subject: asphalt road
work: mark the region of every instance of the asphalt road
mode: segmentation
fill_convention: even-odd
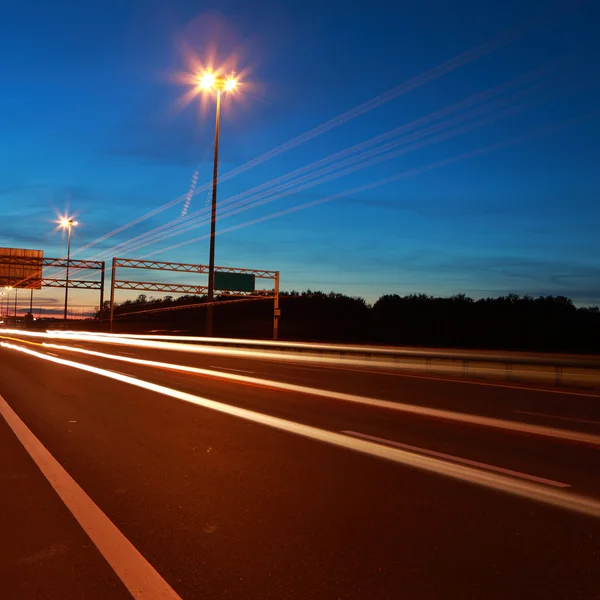
[[[0,347],[0,395],[32,434],[177,595],[185,599],[416,599],[600,598],[600,445],[530,432],[528,425],[600,436],[600,397],[407,376],[396,373],[321,366],[90,343],[55,342],[124,357],[193,366],[225,375],[190,373],[41,346],[25,341],[11,343],[58,361],[65,359],[102,371],[92,372]],[[106,546],[84,531],[87,517],[74,513],[44,474],[6,420],[0,417],[0,597],[10,599],[131,598]],[[482,418],[478,423],[420,414],[421,406]],[[314,388],[320,395],[261,383],[228,379],[226,374]],[[363,396],[364,403],[331,396],[338,392]],[[489,425],[489,418],[517,425],[513,430]],[[384,400],[410,408],[398,411],[370,400]],[[575,499],[585,498],[592,510],[582,510]],[[136,377],[137,385],[109,377]]]

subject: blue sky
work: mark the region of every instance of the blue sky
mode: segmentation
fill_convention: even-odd
[[[221,175],[517,26],[507,43],[413,89],[225,181],[219,186],[219,200],[225,209],[229,198],[402,125],[422,144],[385,161],[301,190],[296,183],[283,197],[226,218],[224,208],[218,229],[235,228],[217,238],[217,264],[281,270],[282,288],[333,290],[374,300],[383,293],[467,294],[476,297],[509,293],[564,294],[583,305],[600,303],[598,150],[600,83],[598,76],[600,43],[596,35],[600,14],[599,2],[497,0],[332,2],[151,0],[105,1],[101,3],[8,0],[0,20],[1,119],[0,172],[0,246],[42,248],[47,256],[63,256],[66,244],[52,224],[56,212],[75,211],[81,223],[73,237],[75,250],[187,192],[196,169],[199,186],[210,181],[215,107],[208,98],[180,106],[188,87],[178,82],[175,74],[191,70],[190,56],[205,62],[212,51],[218,64],[228,60],[245,76],[239,94],[223,104],[221,139]],[[127,256],[207,263],[208,238],[164,252],[160,250],[208,234],[206,222],[187,233],[125,252]],[[181,203],[78,253],[80,259],[111,255],[113,246],[179,218]],[[472,121],[465,109],[450,114],[460,131],[439,139],[423,138],[425,130],[412,122],[491,89],[487,99],[472,100]],[[254,224],[248,222],[334,195],[339,198]],[[190,213],[206,208],[207,190],[192,197]],[[74,306],[97,303],[94,296],[76,291]],[[39,298],[60,304],[60,293],[44,290]],[[396,176],[397,180],[355,192],[360,187]],[[469,152],[492,147],[469,158]],[[544,12],[559,6],[557,15]]]

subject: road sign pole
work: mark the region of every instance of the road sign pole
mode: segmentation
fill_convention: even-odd
[[[276,340],[278,339],[279,325],[280,312],[279,299],[279,272],[276,272],[275,279],[275,285],[274,289],[275,293],[274,302],[274,311],[273,334],[273,339]]]
[[[111,284],[110,305],[109,328],[109,332],[112,333],[113,331],[114,307],[115,295],[116,273],[116,261],[117,259],[113,257],[112,262]]]
[[[103,309],[104,299],[105,277],[105,261],[102,261],[101,273],[100,294],[100,314]]]

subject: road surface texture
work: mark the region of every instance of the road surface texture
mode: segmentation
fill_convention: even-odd
[[[51,340],[0,333],[0,497],[0,599],[154,598],[276,600],[600,599],[600,397],[589,394],[411,376],[392,372],[176,351],[76,340]],[[131,359],[193,368],[184,370],[137,362]]]

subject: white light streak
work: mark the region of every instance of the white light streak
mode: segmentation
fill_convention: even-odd
[[[488,417],[474,415],[447,410],[426,407],[395,401],[391,401],[289,383],[190,366],[105,353],[86,349],[49,343],[43,343],[45,347],[79,353],[149,367],[176,371],[221,379],[227,381],[256,386],[262,386],[289,392],[304,394],[398,412],[407,413],[423,417],[468,424],[514,432],[600,446],[600,436],[586,433]],[[155,348],[164,349],[172,349],[157,342]],[[246,356],[254,357],[256,353],[245,351]]]
[[[368,112],[396,98],[502,47],[555,19],[561,14],[573,8],[572,3],[566,2],[545,11],[528,21],[494,36],[485,42],[411,79],[380,95],[332,119],[220,176],[218,182],[223,182],[335,128]],[[135,225],[140,223],[185,200],[187,195],[182,195],[83,246],[74,251],[75,255]],[[196,189],[195,193],[200,193],[209,189],[213,183],[208,182]]]
[[[555,506],[594,517],[600,517],[600,501],[595,499],[534,483],[464,465],[457,464],[356,438],[345,435],[230,405],[126,375],[80,363],[51,356],[12,344],[2,343],[3,346],[41,359],[95,374],[169,397],[194,404],[198,406],[324,443],[433,473]]]

